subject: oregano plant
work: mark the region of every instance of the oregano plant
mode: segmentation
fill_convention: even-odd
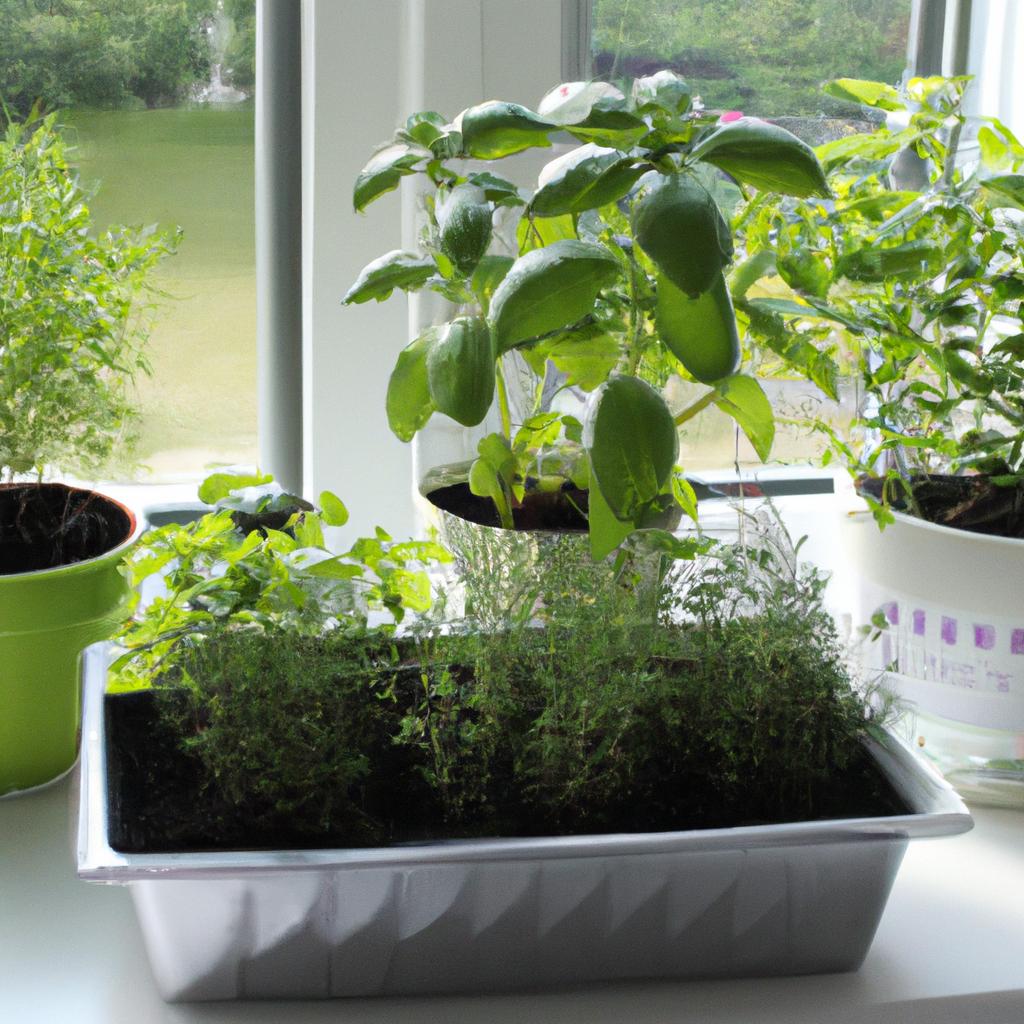
[[[244,629],[281,636],[283,632],[312,637],[340,629],[363,633],[371,609],[383,609],[396,624],[409,612],[425,612],[431,605],[432,593],[426,565],[450,560],[450,555],[432,540],[396,542],[380,527],[372,537],[359,538],[347,551],[337,553],[328,548],[323,529],[345,525],[349,515],[342,500],[327,490],[319,496],[319,507],[284,491],[269,475],[222,472],[205,479],[198,497],[214,510],[185,525],[173,523],[149,531],[126,558],[125,572],[133,588],[157,588],[114,638],[126,651],[115,663],[114,689],[145,688],[211,633],[228,629]]]

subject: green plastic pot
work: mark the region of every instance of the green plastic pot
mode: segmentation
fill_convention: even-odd
[[[122,559],[141,531],[141,524],[130,510],[102,494],[97,496],[125,512],[129,522],[123,541],[102,554],[67,566],[0,576],[0,796],[42,785],[68,772],[77,758],[80,715],[79,657],[85,646],[110,637],[129,612],[132,592],[118,569]]]

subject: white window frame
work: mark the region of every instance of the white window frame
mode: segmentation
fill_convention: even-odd
[[[399,442],[389,431],[383,407],[387,383],[396,355],[430,313],[416,299],[342,308],[339,298],[367,261],[389,249],[416,247],[416,196],[412,186],[379,200],[362,216],[351,211],[351,185],[372,150],[413,110],[436,109],[449,116],[483,99],[501,97],[532,105],[556,82],[586,77],[589,69],[590,0],[376,0],[372,3],[340,3],[335,0],[301,0],[302,65],[301,138],[302,224],[301,258],[302,274],[301,414],[302,490],[311,497],[328,488],[343,495],[352,512],[347,535],[364,535],[379,523],[398,536],[415,531],[415,484],[435,452]],[[916,0],[909,51],[919,58],[937,37],[928,26],[942,12],[945,55],[967,52],[944,37],[971,20],[958,14],[968,0]],[[427,443],[444,448],[444,423],[437,423]],[[466,443],[451,430],[453,452]],[[272,392],[273,373],[264,375]]]
[[[380,524],[398,537],[415,531],[413,447],[394,439],[385,420],[385,389],[396,355],[410,338],[410,316],[419,318],[419,309],[395,296],[386,303],[341,307],[340,298],[366,262],[390,249],[415,246],[415,195],[411,189],[382,198],[360,216],[351,211],[351,186],[369,155],[412,110],[436,109],[449,116],[485,98],[498,97],[531,104],[563,77],[563,4],[546,0],[379,0],[370,3],[340,3],[335,0],[303,0],[302,210],[303,324],[302,363],[303,491],[312,496],[327,488],[343,495],[351,514],[345,536],[362,536]]]

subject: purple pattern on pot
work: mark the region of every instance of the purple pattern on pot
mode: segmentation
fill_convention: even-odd
[[[926,612],[922,609],[914,609],[912,617],[912,625],[913,633],[918,636],[924,636],[926,629]]]
[[[947,616],[943,616],[941,622],[941,637],[944,644],[949,645],[955,645],[957,640],[957,620]]]
[[[887,620],[891,625],[898,625],[900,620],[898,603],[894,601],[895,602],[889,602],[884,608],[884,613]]]
[[[994,626],[987,624],[974,624],[974,644],[975,648],[985,650],[991,650],[995,647],[996,639],[996,632]]]
[[[1011,636],[1011,654],[1024,654],[1024,629],[1013,629]]]

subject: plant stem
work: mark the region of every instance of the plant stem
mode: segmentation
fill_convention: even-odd
[[[945,191],[951,188],[953,176],[955,172],[956,160],[960,137],[964,122],[959,118],[950,133],[941,181],[941,186]]]
[[[638,307],[638,299],[637,276],[638,268],[635,261],[631,256],[630,263],[629,283],[631,308],[630,312],[631,324],[629,348],[628,372],[630,376],[635,376],[641,355],[640,342],[643,326],[643,318]]]
[[[696,401],[682,410],[679,414],[674,417],[674,422],[677,427],[691,419],[713,403],[718,394],[717,389],[711,389],[702,396]]]
[[[506,439],[511,442],[511,418],[503,365],[503,357],[499,357],[496,366],[496,385],[503,432]]]

